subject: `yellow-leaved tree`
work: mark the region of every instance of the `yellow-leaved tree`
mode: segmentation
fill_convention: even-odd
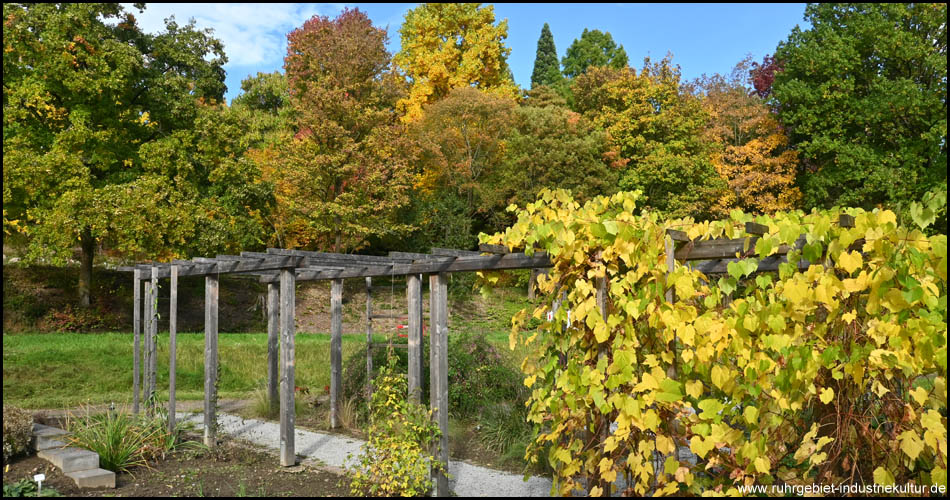
[[[411,85],[409,95],[397,103],[398,109],[404,113],[404,121],[411,122],[421,117],[423,106],[445,97],[453,88],[473,86],[485,91],[514,98],[518,91],[506,61],[511,49],[504,46],[503,41],[507,36],[507,19],[496,24],[493,6],[480,7],[477,3],[461,4],[424,4],[408,12],[401,28],[401,50],[394,58],[394,62],[409,78]]]

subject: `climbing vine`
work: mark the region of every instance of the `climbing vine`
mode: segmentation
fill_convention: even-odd
[[[528,353],[521,365],[531,396],[528,403],[536,438],[525,457],[532,461],[547,460],[556,471],[552,494],[584,489],[593,496],[608,494],[619,476],[627,479],[624,494],[738,494],[740,487],[756,484],[946,484],[947,235],[926,236],[922,231],[932,220],[916,218],[917,227],[903,227],[889,210],[836,209],[806,213],[798,211],[755,217],[735,210],[726,221],[661,220],[655,212],[638,209],[639,192],[624,192],[578,204],[567,192],[544,190],[538,201],[515,211],[519,220],[503,233],[482,237],[482,242],[547,252],[554,266],[537,284],[547,298],[530,315],[540,327],[527,329],[528,310],[513,317],[510,346],[523,345]],[[708,276],[677,260],[670,271],[666,253],[673,243],[666,230],[681,230],[692,240],[747,238],[746,246],[722,277]],[[760,262],[781,252],[790,249],[776,272],[757,272]],[[747,221],[768,227],[763,236],[745,233]],[[853,217],[852,228],[837,224],[842,213]]]

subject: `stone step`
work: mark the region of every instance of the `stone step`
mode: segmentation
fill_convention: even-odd
[[[62,436],[70,434],[69,432],[58,428],[44,425],[38,423],[34,423],[32,435],[35,437],[41,436],[44,437],[53,437]]]
[[[49,449],[38,452],[39,457],[48,461],[59,468],[65,473],[94,469],[99,468],[99,457],[97,453],[87,450],[76,448],[62,448],[58,449]]]
[[[50,437],[36,436],[33,439],[33,446],[34,450],[39,451],[56,448],[63,448],[67,446],[67,443]]]
[[[106,470],[100,468],[92,469],[67,473],[66,475],[74,480],[79,488],[115,488],[115,480],[116,476],[114,472]]]

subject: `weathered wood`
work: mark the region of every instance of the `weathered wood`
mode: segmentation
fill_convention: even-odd
[[[143,296],[143,361],[142,365],[143,377],[143,384],[142,388],[143,396],[143,403],[147,414],[151,414],[150,392],[151,382],[150,357],[151,359],[151,322],[153,317],[151,311],[154,302],[152,298],[152,288],[151,281],[144,281]]]
[[[371,401],[373,389],[372,378],[373,368],[372,337],[373,333],[372,296],[372,277],[365,277],[366,291],[366,381],[367,379],[366,394],[367,402]]]
[[[759,236],[763,235],[768,234],[768,226],[763,225],[752,222],[745,223],[745,232],[749,234],[759,235]]]
[[[606,322],[608,317],[608,306],[607,281],[606,277],[600,277],[595,279],[596,291],[596,296],[595,298],[597,306],[600,310],[602,319]],[[609,426],[606,422],[602,422],[599,440],[602,447],[609,434]],[[605,480],[598,475],[598,484],[608,497],[611,493],[611,483]],[[605,348],[601,345],[598,349],[598,364],[607,356]],[[672,240],[667,243],[668,249],[672,248]]]
[[[292,268],[281,269],[280,278],[280,304],[281,362],[282,369],[281,378],[280,413],[280,462],[282,466],[292,466],[296,464],[294,431],[295,425],[295,346],[295,275]]]
[[[685,232],[677,230],[671,229],[667,229],[666,232],[672,239],[673,241],[678,242],[687,242],[691,241]]]
[[[541,268],[551,267],[552,263],[547,255],[540,252],[534,255],[528,256],[520,253],[456,258],[443,261],[419,261],[411,263],[398,263],[387,266],[381,266],[377,268],[357,268],[342,270],[321,271],[317,272],[307,271],[297,272],[297,278],[301,280],[323,280],[361,277],[392,276],[402,276],[410,274],[424,274],[492,270],[521,269],[536,267]],[[261,282],[272,282],[274,278],[262,277]]]
[[[205,358],[204,381],[204,444],[209,447],[214,447],[216,443],[217,421],[216,417],[217,401],[218,357],[218,314],[219,280],[215,275],[205,276]]]
[[[408,399],[417,403],[421,402],[422,380],[422,296],[420,275],[407,275],[408,339]]]
[[[158,263],[134,266],[142,271],[142,279],[150,279],[154,273],[156,278],[165,278],[170,277],[170,265],[179,265],[179,276],[200,276],[213,274],[240,273],[260,271],[277,270],[288,267],[296,267],[303,264],[303,258],[295,255],[272,255],[268,254],[266,258],[260,259],[250,259],[230,260],[199,258],[192,261],[182,261],[176,260],[171,263]],[[152,271],[153,266],[156,270]]]
[[[667,289],[665,296],[667,302],[672,302],[673,298],[673,288],[671,283],[669,283],[669,275],[673,272],[675,263],[674,251],[674,245],[672,239],[664,239],[665,246],[665,250],[667,271],[666,275],[667,277],[667,281],[666,285]]]
[[[168,417],[168,428],[170,433],[174,432],[176,424],[176,378],[177,332],[177,310],[178,288],[178,266],[172,266],[171,270],[170,283],[169,320],[169,394]]]
[[[267,329],[268,333],[267,348],[267,360],[268,374],[267,391],[269,403],[272,411],[276,412],[279,408],[278,378],[279,374],[278,362],[279,356],[278,350],[279,340],[279,291],[278,284],[274,283],[269,283],[267,287]]]
[[[855,217],[845,214],[840,214],[838,224],[840,227],[853,228],[855,225]]]
[[[398,262],[410,262],[422,260],[423,261],[435,260],[440,261],[450,261],[458,256],[452,255],[438,255],[422,253],[406,252],[392,251],[388,253],[389,257]],[[481,254],[475,253],[476,257]]]
[[[528,291],[527,295],[529,300],[534,300],[536,296],[537,281],[538,273],[538,269],[531,269],[530,271],[528,287]]]
[[[158,308],[158,297],[159,293],[158,278],[156,275],[157,267],[153,266],[151,279],[152,287],[151,307],[150,310],[151,318],[150,322],[151,328],[150,334],[151,338],[150,347],[151,351],[150,356],[149,370],[150,374],[149,397],[151,408],[153,412],[157,403],[157,362],[158,322],[159,317]]]
[[[489,244],[479,244],[479,250],[480,252],[496,254],[504,254],[511,253],[511,251],[508,247],[503,245]]]
[[[454,249],[442,248],[436,248],[430,248],[430,252],[432,255],[441,256],[466,257],[467,256],[479,256],[482,252],[475,251]]]
[[[141,271],[135,268],[133,271],[133,414],[139,414],[140,396],[140,346],[141,324]]]
[[[430,405],[433,409],[433,419],[438,425],[441,433],[440,438],[434,445],[432,452],[433,456],[447,467],[449,458],[448,439],[448,354],[447,349],[448,339],[447,306],[447,274],[439,273],[430,276],[430,295],[431,299],[430,314],[431,327],[430,336]],[[445,473],[433,470],[434,495],[440,497],[449,496],[448,479]]]
[[[330,382],[330,422],[331,428],[336,428],[339,420],[338,414],[342,381],[342,313],[343,279],[331,281],[331,331],[330,354],[331,373]]]
[[[373,319],[408,319],[408,315],[386,314],[374,314],[370,317]]]

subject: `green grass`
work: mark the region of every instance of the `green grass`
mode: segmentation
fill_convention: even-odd
[[[132,400],[133,340],[131,333],[113,333],[91,334],[63,333],[59,334],[25,334],[3,335],[3,404],[28,408],[58,408],[80,404],[124,403]],[[219,398],[249,398],[267,376],[266,334],[219,334]],[[296,364],[295,381],[297,386],[310,388],[312,393],[320,393],[329,382],[329,334],[298,334],[295,343]],[[178,400],[199,400],[203,398],[204,334],[178,334],[176,396]],[[168,333],[159,335],[157,387],[159,400],[168,400]],[[344,335],[342,344],[343,358],[365,348],[365,335]],[[382,342],[384,338],[380,334],[376,340]]]

